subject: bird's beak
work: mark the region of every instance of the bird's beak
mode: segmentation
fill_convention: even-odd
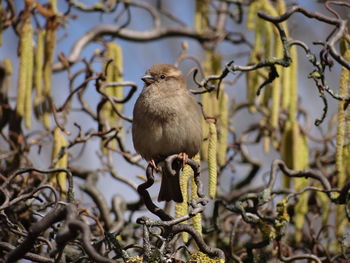
[[[155,80],[153,76],[147,74],[145,75],[141,78],[146,84],[150,84],[154,82]]]

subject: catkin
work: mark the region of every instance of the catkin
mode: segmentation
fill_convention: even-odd
[[[216,125],[214,122],[210,122],[209,125],[209,133],[208,154],[208,164],[209,184],[209,197],[213,199],[214,199],[216,195],[217,181],[217,156],[216,158],[217,150],[217,134]]]
[[[271,119],[271,126],[276,129],[278,128],[279,113],[280,105],[281,86],[281,82],[280,78],[278,78],[273,81],[272,86],[272,98]],[[275,35],[275,41],[274,45],[275,53],[275,57],[280,58],[283,56],[283,46],[280,40]],[[282,68],[278,67],[276,69],[278,74],[280,75],[281,73],[281,69]]]
[[[120,46],[116,44],[115,49],[115,57],[117,69],[115,73],[115,81],[119,82],[123,81],[123,55],[122,50]],[[123,98],[123,87],[121,86],[119,87],[117,87],[114,89],[116,98],[121,99]],[[123,111],[123,105],[122,103],[118,103],[117,106],[118,111],[121,112]]]
[[[282,79],[282,99],[281,106],[284,110],[288,110],[289,108],[291,90],[295,88],[293,86],[295,82],[293,78],[298,76],[294,76],[292,67],[298,62],[292,58],[292,65],[283,68],[281,77]],[[285,14],[286,10],[286,5],[284,0],[279,0],[277,1],[276,2],[276,8],[278,12],[279,15]],[[285,32],[285,33],[288,38],[289,34],[289,33],[286,21],[285,21],[280,24]],[[290,48],[295,50],[295,46]]]
[[[316,192],[316,197],[320,205],[322,213],[322,223],[323,225],[327,225],[328,221],[329,214],[330,210],[329,202],[329,198],[326,193],[320,192]]]
[[[32,35],[33,31],[30,18],[28,18],[24,23],[21,30],[20,37],[19,49],[20,53],[20,61],[18,81],[18,87],[17,98],[16,111],[19,116],[24,116],[26,105],[26,95],[28,94],[27,90],[32,88],[28,86],[28,82],[29,77],[28,74],[30,73],[32,65],[31,64],[33,60],[29,55],[33,53],[29,50],[32,48]]]
[[[346,141],[346,125],[349,120],[346,120],[346,113],[349,113],[349,110],[345,111],[344,109],[345,101],[341,100],[338,102],[337,123],[336,146],[336,163],[335,165],[337,174],[338,182],[338,188],[340,189],[344,186],[350,175],[347,172],[347,168],[349,165],[349,146]],[[339,95],[343,97],[349,96],[350,92],[350,75],[349,71],[344,67],[342,67],[340,75],[339,90]],[[338,235],[342,235],[344,232],[346,224],[346,216],[344,212],[344,208],[340,206],[337,209],[337,216],[336,220],[337,224],[336,231]],[[346,45],[343,55],[346,61],[350,61],[350,48],[349,50]]]
[[[41,102],[42,104],[43,98],[43,84],[42,86],[43,72],[44,52],[45,31],[43,30],[42,30],[38,32],[37,39],[37,43],[35,55],[35,61],[34,82],[34,87],[36,91],[36,96],[35,105],[37,108]]]
[[[255,71],[250,71],[248,75],[247,73],[247,78],[253,78],[247,83],[248,100],[250,105],[249,110],[252,114],[256,111],[256,107],[255,104],[260,104],[261,98],[256,96],[257,91],[261,77],[260,76],[261,70],[253,70]],[[255,38],[255,40],[254,47],[252,51],[250,60],[252,64],[258,63],[261,58],[261,56],[263,53],[263,32],[262,27],[264,22],[260,19],[256,21]]]
[[[346,179],[345,169],[343,155],[344,148],[345,142],[345,119],[346,121],[344,107],[345,101],[341,99],[338,103],[337,124],[336,147],[336,168],[338,179],[338,187],[340,188],[344,186]],[[340,76],[339,91],[339,95],[345,97],[348,95],[349,89],[350,74],[348,70],[344,67],[342,67]],[[345,52],[344,57],[345,59],[350,61],[350,49]]]
[[[50,114],[50,108],[47,107],[52,99],[51,92],[52,86],[51,88],[52,82],[52,66],[54,58],[56,46],[56,35],[57,31],[58,23],[56,19],[52,17],[48,19],[46,26],[45,33],[44,38],[45,36],[44,43],[44,52],[43,75],[43,81],[44,85],[43,92],[44,98],[50,102],[46,106],[43,113],[42,119],[44,127],[49,130],[51,125]],[[53,13],[58,14],[57,4],[57,0],[50,0],[50,9]]]
[[[201,101],[204,111],[207,116],[214,117],[220,115],[220,107],[219,102],[216,96],[216,92],[209,93],[203,93],[201,96]],[[212,50],[207,50],[205,54],[205,59],[204,64],[205,74],[209,75],[216,74],[220,74],[221,70],[221,56],[217,53]],[[208,144],[208,140],[203,140],[201,147],[201,155],[203,160],[207,160],[208,152],[207,154]],[[208,138],[209,132],[208,124],[202,116],[202,130],[204,138]]]
[[[204,117],[202,115],[201,117],[201,124],[203,137],[206,139],[202,141],[202,142],[200,151],[202,159],[206,161],[207,161],[208,153],[208,142],[207,137],[208,139],[209,129],[208,124]],[[207,100],[209,100],[209,94],[206,93],[201,95],[201,99],[202,105],[207,105]]]
[[[263,0],[254,2],[250,6],[250,10],[248,16],[247,27],[251,30],[255,30],[255,37],[254,46],[252,50],[250,55],[249,64],[255,64],[269,58],[272,54],[273,49],[273,43],[274,37],[273,26],[269,23],[257,17],[256,10],[263,10],[267,12],[271,9],[271,6],[267,7],[270,3]],[[247,88],[247,98],[249,105],[248,110],[252,113],[256,113],[256,105],[263,103],[267,107],[272,96],[271,85],[268,85],[263,91],[262,95],[258,97],[256,96],[257,90],[262,81],[265,81],[268,75],[267,70],[263,68],[247,72],[246,76]]]
[[[181,203],[176,203],[175,208],[175,217],[178,218],[184,216],[188,214],[188,204],[189,200],[188,195],[188,182],[190,177],[193,176],[193,172],[192,168],[188,165],[185,165],[183,169],[182,175],[180,177],[180,186],[183,198],[183,202]],[[185,243],[187,243],[188,239],[188,233],[186,232],[182,232],[182,238]],[[188,221],[183,221],[182,223],[186,224],[187,222]]]
[[[308,168],[308,160],[309,162],[308,153],[308,146],[307,139],[305,135],[301,134],[299,125],[297,121],[294,121],[292,129],[293,137],[292,152],[293,150],[293,165],[292,169],[299,170]],[[295,214],[294,218],[296,230],[295,237],[296,241],[300,243],[302,236],[302,229],[304,225],[305,221],[305,216],[308,211],[308,205],[309,193],[307,192],[299,196],[299,200],[295,206]],[[300,191],[305,188],[308,184],[308,178],[294,178],[294,191]]]
[[[270,123],[272,127],[276,129],[278,126],[279,112],[280,106],[281,84],[281,78],[276,78],[271,85],[272,89],[272,97],[271,114]],[[279,58],[283,57],[283,46],[280,39],[279,40],[279,35],[278,31],[275,29],[273,30],[274,36],[273,41],[274,41],[273,45],[273,49],[274,53],[272,55],[277,58]],[[278,16],[278,13],[269,0],[261,0],[262,9],[269,14],[273,16]],[[277,66],[276,70],[277,70],[279,76],[281,76],[281,68]]]
[[[261,29],[264,38],[263,41],[264,46],[264,50],[262,51],[264,55],[264,59],[267,59],[271,57],[273,53],[274,35],[273,28],[271,24],[272,23],[266,22],[268,21],[261,20],[262,26],[262,31]],[[269,107],[269,101],[271,100],[272,94],[272,89],[271,84],[269,84],[264,88],[262,96],[263,95],[262,101],[264,106]],[[264,79],[265,81],[268,76],[269,72],[268,72],[267,68],[262,68],[256,71],[258,71],[263,77],[263,81]]]
[[[33,29],[31,25],[27,30],[29,31],[25,34],[28,34],[28,43],[29,47],[27,47],[27,52],[28,52],[25,56],[27,57],[27,61],[28,61],[26,77],[25,102],[25,106],[24,119],[26,128],[31,128],[32,109],[33,105],[32,101],[32,97],[33,75],[33,58],[34,54],[33,49]]]
[[[229,107],[228,102],[229,98],[227,93],[223,91],[221,94],[220,101],[220,115],[219,119],[220,127],[220,135],[218,139],[218,152],[217,156],[219,165],[222,166],[226,163],[226,155],[228,144],[228,136],[229,116]]]
[[[113,61],[105,64],[106,70],[106,83],[116,82],[120,82],[124,80],[122,75],[123,69],[123,63],[122,50],[120,46],[114,42],[111,42],[106,45],[106,51],[105,56]],[[102,111],[102,115],[104,119],[104,123],[107,129],[118,126],[121,120],[118,115],[114,110],[113,105],[109,102],[104,104]],[[120,99],[123,97],[123,86],[114,86],[106,89],[106,95],[117,97],[115,98]],[[123,110],[123,104],[117,103],[115,107],[120,114]],[[107,148],[104,147],[106,140],[102,140],[101,145],[102,151],[105,155],[107,152]],[[116,141],[112,141],[108,144],[108,148],[116,148]]]
[[[123,60],[122,51],[120,46],[114,42],[107,43],[106,56],[114,61],[109,63],[107,70],[106,82],[119,82],[123,80],[122,74],[123,68]],[[109,95],[115,96],[116,98],[121,99],[123,96],[123,88],[116,86],[117,87],[109,88],[105,91]],[[109,103],[106,103],[106,115],[111,123],[115,123],[117,117],[118,117]],[[123,108],[123,104],[119,103],[115,106],[120,113]]]
[[[202,33],[207,29],[208,25],[208,14],[209,10],[208,1],[206,0],[196,0],[195,5],[195,14],[194,18],[195,20],[194,22],[195,28],[198,33]]]
[[[289,106],[289,118],[290,120],[294,120],[296,118],[298,106],[298,84],[297,86],[298,78],[298,63],[296,47],[294,45],[290,50],[291,57],[292,63],[290,66],[290,72],[289,78],[290,80],[289,85],[290,83],[289,90],[289,97],[290,95],[289,101],[290,105]]]
[[[67,144],[68,146],[67,141],[65,137],[59,128],[58,127],[54,129],[53,134],[53,146],[51,159],[53,163],[53,168],[67,168],[68,166],[68,154],[66,150]],[[67,189],[67,177],[66,173],[62,172],[60,172],[53,175],[50,180],[53,184],[57,184],[62,192],[62,193],[66,193]],[[62,151],[64,151],[63,153],[62,155]]]
[[[246,27],[250,30],[254,30],[255,28],[257,10],[260,8],[260,2],[258,1],[254,1],[249,5],[249,9],[248,11]]]
[[[196,214],[192,219],[193,226],[197,232],[202,233],[202,214],[200,213],[198,214]],[[197,186],[194,179],[194,174],[192,173],[191,179],[192,177],[191,184],[191,198],[193,199],[197,199],[198,197],[198,195],[197,190],[198,192]],[[200,155],[198,154],[192,159],[198,163],[200,163]]]
[[[281,148],[281,155],[286,164],[290,169],[299,170],[304,169],[308,167],[308,145],[307,140],[305,135],[301,134],[299,125],[297,121],[293,121],[287,120],[284,128],[284,132],[282,137]],[[308,197],[308,193],[303,193],[300,197],[298,201],[295,206],[295,221],[296,231],[295,238],[300,241],[302,237],[302,228],[304,224],[305,215],[308,211],[308,207],[307,203]],[[294,191],[300,191],[307,186],[308,182],[307,178],[294,178]],[[290,177],[284,177],[284,187],[289,188],[290,186]]]
[[[43,72],[44,88],[43,92],[44,94],[44,98],[48,99],[51,98],[51,92],[52,70],[52,65],[54,57],[55,48],[56,42],[56,30],[52,28],[48,28],[45,33],[45,58],[43,68]],[[43,122],[44,126],[46,129],[50,129],[50,117],[48,109],[45,109],[44,113],[43,114]]]
[[[10,77],[13,73],[13,66],[11,60],[7,58],[8,59],[5,59],[3,63],[5,72],[5,76],[3,86],[4,84],[5,89],[9,89],[7,88],[11,87],[11,77]]]
[[[248,105],[248,109],[250,113],[255,113],[256,111],[255,101],[256,95],[256,87],[258,86],[259,76],[257,71],[248,71],[246,74],[246,93]],[[251,58],[249,64],[255,64],[256,60],[255,60]]]

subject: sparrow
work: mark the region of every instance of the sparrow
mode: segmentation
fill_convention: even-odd
[[[201,116],[201,110],[193,95],[187,88],[186,81],[181,71],[172,65],[168,64],[155,64],[149,68],[141,79],[145,82],[144,87],[135,104],[133,112],[132,135],[135,150],[147,161],[156,165],[164,161],[167,156],[177,154],[191,158],[199,152],[202,139]],[[158,197],[158,201],[168,201],[183,202],[179,179],[181,165],[175,165],[176,175],[172,175],[163,165],[162,170],[162,181]]]

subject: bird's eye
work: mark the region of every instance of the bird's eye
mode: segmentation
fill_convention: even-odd
[[[167,77],[163,74],[161,75],[160,76],[161,79],[165,79]]]

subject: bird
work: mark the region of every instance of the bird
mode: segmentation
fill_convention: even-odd
[[[170,64],[153,64],[146,72],[142,79],[144,83],[143,89],[136,101],[133,112],[132,133],[132,137],[135,150],[147,161],[154,164],[158,164],[165,160],[165,158],[171,155],[177,154],[191,158],[199,152],[202,139],[201,114],[201,109],[191,92],[188,90],[185,78],[180,70],[176,67]],[[179,179],[181,167],[173,167],[176,171],[176,175],[172,175],[163,165],[162,170],[162,177],[160,190],[158,196],[158,201],[168,201],[183,202]]]

